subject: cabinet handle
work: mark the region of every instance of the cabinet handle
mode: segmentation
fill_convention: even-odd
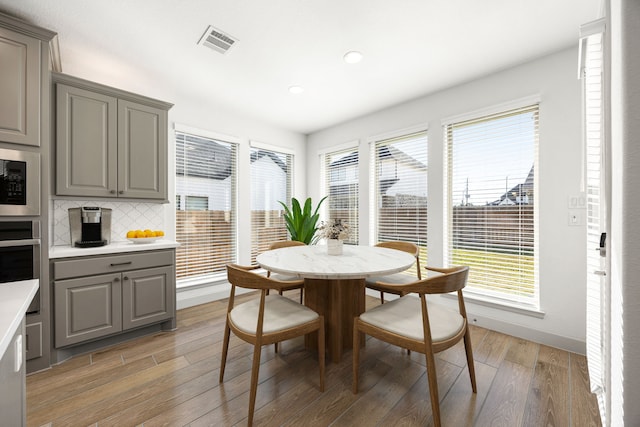
[[[132,264],[132,262],[130,261],[126,262],[116,263],[111,263],[110,266],[113,267],[117,266],[128,265]]]
[[[120,280],[119,276],[118,278],[117,276],[115,279],[114,277],[114,282],[119,282]]]
[[[127,277],[129,276],[124,276],[124,278],[123,278],[125,281],[130,279]]]
[[[117,193],[122,194],[125,192],[122,190],[121,190]]]
[[[110,194],[114,194],[117,192],[114,190],[110,190],[109,194],[110,192]]]

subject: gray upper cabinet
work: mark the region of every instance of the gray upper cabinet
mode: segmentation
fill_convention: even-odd
[[[111,197],[167,201],[167,158],[168,154],[167,135],[167,117],[170,104],[60,74],[54,73],[56,108],[56,194],[64,196]]]
[[[67,195],[109,197],[115,195],[118,181],[117,170],[117,98],[61,84],[58,84],[56,97],[57,181],[57,195]]]
[[[38,39],[0,27],[0,141],[36,146],[40,146],[40,77],[40,54],[41,43]]]

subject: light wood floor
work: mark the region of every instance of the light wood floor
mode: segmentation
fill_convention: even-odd
[[[27,401],[28,425],[119,426],[229,426],[246,424],[252,347],[232,336],[224,384],[218,384],[221,346],[226,300],[178,311],[178,331],[143,338],[98,352],[76,357],[50,369],[27,377]],[[436,355],[443,426],[600,426],[595,399],[589,392],[585,357],[473,326],[472,337],[478,388],[478,395],[472,394],[463,348],[458,346]],[[319,393],[317,359],[304,349],[302,338],[283,343],[277,355],[271,345],[263,348],[254,425],[327,426],[427,426],[432,424],[424,357],[417,353],[410,354],[374,339],[369,339],[361,355],[360,392],[356,396],[351,393],[351,352],[347,353],[340,364],[327,364],[325,393]],[[377,300],[368,297],[367,305],[375,305]],[[242,295],[240,301],[254,296]]]

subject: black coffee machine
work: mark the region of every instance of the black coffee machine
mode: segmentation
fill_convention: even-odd
[[[81,247],[96,247],[106,245],[110,243],[111,226],[111,209],[107,208],[93,207],[84,207],[80,208],[72,208],[68,209],[69,215],[71,242],[72,246]]]

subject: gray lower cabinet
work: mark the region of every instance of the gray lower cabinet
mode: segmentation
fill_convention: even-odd
[[[101,338],[144,326],[165,321],[175,317],[175,279],[174,250],[163,250],[121,255],[89,257],[52,262],[54,293],[55,347],[59,348]],[[107,271],[114,271],[103,275]]]
[[[24,334],[24,318],[21,326],[17,329],[7,349],[0,359],[0,414],[1,418],[0,425],[5,426],[26,426],[26,396],[25,373],[25,363],[24,356],[17,354],[16,346],[21,344],[17,340]],[[18,364],[21,366],[18,370],[15,369]],[[22,361],[15,359],[22,356]]]
[[[129,198],[167,201],[168,117],[169,104],[61,74],[53,73],[56,104],[55,114],[56,132],[56,194],[67,196]]]

